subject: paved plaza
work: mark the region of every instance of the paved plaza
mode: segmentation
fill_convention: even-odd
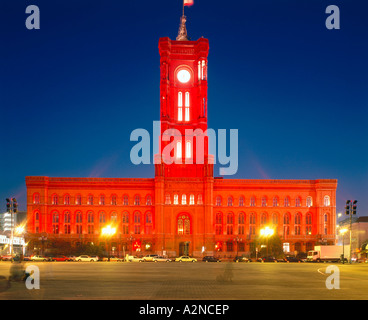
[[[0,300],[20,299],[35,300],[79,300],[93,299],[104,300],[108,299],[121,300],[253,300],[270,299],[274,300],[337,299],[368,300],[368,264],[356,264],[348,265],[336,264],[339,272],[339,289],[327,289],[325,280],[331,275],[325,271],[329,264],[305,263],[235,263],[231,262],[211,263],[198,262],[194,263],[163,263],[79,262],[57,262],[25,263],[24,267],[31,265],[38,266],[40,273],[40,289],[27,290],[24,282],[10,282],[10,288],[5,280],[9,275],[12,264],[8,262],[0,262]]]

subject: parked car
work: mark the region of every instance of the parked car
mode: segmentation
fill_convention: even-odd
[[[166,258],[161,256],[157,256],[152,260],[155,262],[169,262],[172,261],[168,258]]]
[[[102,261],[118,262],[121,262],[125,259],[114,256],[111,256],[109,257],[104,257]]]
[[[103,259],[95,255],[91,255],[93,256],[89,256],[97,261],[103,261]]]
[[[129,262],[142,262],[142,258],[135,256],[129,256],[128,259]]]
[[[251,262],[251,260],[246,257],[242,256],[237,256],[232,260],[235,262]]]
[[[57,255],[59,256],[52,257],[52,261],[60,261],[62,262],[69,261],[69,258],[63,255]]]
[[[4,261],[10,261],[14,258],[13,257],[12,255],[5,255],[1,257],[1,260]]]
[[[96,262],[99,260],[95,257],[93,257],[86,255],[82,255],[80,256],[75,258],[75,261],[80,262]]]
[[[149,254],[151,255],[147,255],[142,258],[142,261],[145,262],[153,262],[156,257],[157,259],[158,255],[154,254]]]
[[[257,261],[260,262],[277,262],[277,259],[274,257],[260,257],[262,258],[258,258]]]
[[[50,258],[44,256],[38,255],[35,255],[31,256],[31,261],[35,262],[40,261],[44,261],[42,262],[49,261],[50,261]]]
[[[189,256],[179,256],[181,257],[175,258],[176,263],[177,262],[195,262],[198,260],[194,258]]]
[[[70,261],[75,261],[75,258],[77,257],[73,256],[67,256],[69,262]]]
[[[221,262],[221,260],[213,256],[205,256],[202,260],[202,261],[207,262]]]
[[[285,256],[285,261],[288,262],[302,262],[302,260],[294,256],[287,256],[286,258]]]

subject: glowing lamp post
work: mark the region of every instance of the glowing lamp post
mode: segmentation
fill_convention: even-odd
[[[266,237],[267,241],[267,257],[268,255],[268,241],[270,237],[274,234],[274,230],[268,227],[266,227],[260,230],[260,232],[261,236]]]
[[[116,232],[116,228],[114,228],[109,225],[110,226],[103,227],[101,231],[101,235],[107,239],[107,238],[111,238]],[[110,261],[110,251],[108,251],[108,257],[108,261]],[[109,250],[109,244],[108,246],[108,250]]]

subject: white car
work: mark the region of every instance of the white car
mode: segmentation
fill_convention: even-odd
[[[31,257],[31,261],[37,262],[38,261],[46,261],[50,260],[46,257],[37,255],[35,255]]]
[[[129,256],[129,262],[141,262],[143,261],[142,258],[140,258],[136,256]]]
[[[99,260],[95,257],[93,257],[86,255],[82,255],[77,257],[76,256],[75,261],[80,262],[95,262]]]
[[[172,261],[168,258],[166,258],[161,256],[157,256],[152,260],[155,262],[169,262]]]
[[[181,256],[177,258],[174,260],[177,262],[196,262],[197,260],[197,259],[187,256]]]
[[[142,258],[142,261],[145,262],[151,262],[155,260],[156,257],[157,259],[158,255],[154,254],[150,254],[152,255],[147,255]]]

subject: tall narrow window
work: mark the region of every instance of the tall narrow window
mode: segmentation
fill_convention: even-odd
[[[182,158],[182,143],[181,141],[177,141],[176,148],[176,158],[178,159]]]
[[[184,193],[182,196],[182,202],[181,200],[182,205],[186,205],[187,203],[186,199],[186,195]]]
[[[189,92],[186,92],[185,95],[185,121],[190,121],[190,114],[189,110],[190,104],[190,96]]]
[[[174,194],[174,205],[178,205],[178,194]]]
[[[183,99],[182,92],[179,92],[178,95],[178,121],[183,121],[183,115],[182,117],[183,109],[182,111],[183,103]]]
[[[194,196],[192,193],[190,196],[190,203],[188,204],[193,205],[195,204]]]
[[[192,157],[192,146],[191,141],[186,141],[186,153],[185,155],[187,159],[193,158]]]

